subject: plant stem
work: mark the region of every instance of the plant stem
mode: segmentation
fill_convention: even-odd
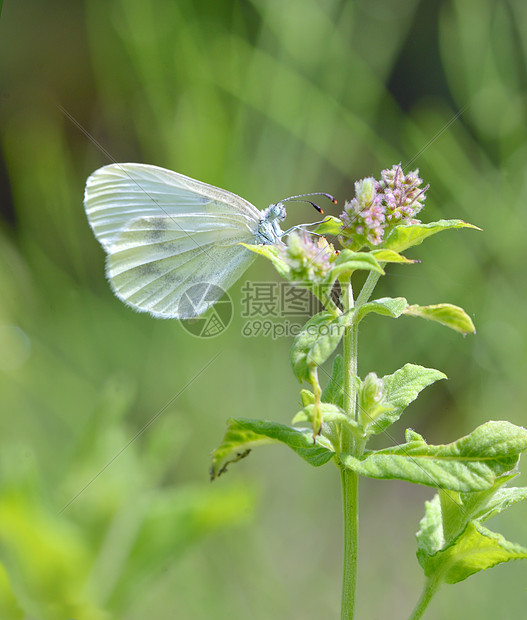
[[[343,515],[343,576],[341,610],[341,620],[350,620],[354,618],[357,578],[358,554],[358,475],[352,471],[342,467],[341,472]],[[344,411],[351,420],[357,420],[357,389],[356,382],[358,363],[358,324],[354,321],[345,331],[343,340],[344,358],[344,375],[343,379],[344,405]],[[355,303],[353,297],[351,282],[345,285],[341,282],[343,290],[343,304],[344,312],[359,307],[368,301],[381,274],[371,271]],[[361,454],[364,447],[363,443],[355,439],[350,432],[344,431],[341,442],[341,450],[357,456]]]
[[[342,502],[343,510],[343,573],[341,615],[342,620],[352,620],[354,616],[356,592],[358,556],[358,477],[356,473],[341,467]],[[356,387],[355,378],[357,373],[358,325],[354,323],[346,328],[343,339],[344,357],[344,409],[348,418],[356,419]],[[350,282],[343,290],[343,306],[345,312],[354,307],[353,294]],[[355,453],[355,445],[353,436],[348,432],[343,432],[341,451]]]
[[[357,374],[358,335],[358,325],[354,323],[345,329],[343,340],[344,364],[344,380],[343,384],[344,400],[344,409],[348,417],[354,420],[356,419],[356,387],[355,378]],[[347,446],[348,450],[353,446]]]
[[[369,299],[381,275],[379,272],[370,271],[368,276],[358,297],[356,303],[356,308],[357,308],[366,303]],[[381,267],[383,267],[385,263],[380,263]]]
[[[344,533],[343,550],[344,554],[341,611],[341,620],[350,620],[354,618],[357,576],[358,554],[358,475],[349,469],[341,468],[341,475]]]
[[[441,584],[441,579],[432,579],[428,579],[423,590],[420,598],[409,619],[410,620],[417,620],[422,617],[432,598]]]

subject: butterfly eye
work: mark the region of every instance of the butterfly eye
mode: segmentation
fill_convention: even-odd
[[[286,209],[282,202],[280,202],[273,205],[272,206],[270,211],[270,215],[271,215],[270,219],[278,219],[282,221],[285,220],[286,216],[287,216]]]

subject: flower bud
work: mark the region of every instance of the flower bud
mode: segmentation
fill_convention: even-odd
[[[290,276],[292,280],[307,283],[317,283],[321,282],[330,270],[332,260],[334,260],[335,252],[332,245],[328,243],[325,237],[319,237],[315,242],[310,234],[304,231],[295,231],[287,236],[287,245],[281,247],[280,251],[284,260],[291,269]]]

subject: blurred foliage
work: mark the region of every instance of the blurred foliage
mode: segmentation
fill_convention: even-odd
[[[206,483],[209,450],[218,442],[228,415],[264,417],[287,423],[298,407],[287,358],[288,340],[244,339],[239,316],[218,340],[198,341],[173,323],[135,314],[113,297],[103,276],[103,257],[82,213],[82,193],[87,174],[110,160],[153,162],[234,191],[262,208],[284,196],[322,189],[336,194],[340,203],[351,197],[354,180],[401,161],[405,169],[415,166],[431,186],[423,220],[460,217],[483,228],[484,232],[452,232],[415,250],[423,265],[391,267],[379,294],[404,296],[417,305],[447,301],[464,307],[473,316],[479,334],[464,340],[433,325],[369,319],[362,333],[361,373],[387,374],[408,361],[442,369],[452,379],[434,390],[404,421],[440,444],[487,420],[505,418],[522,425],[527,398],[524,252],[527,220],[526,62],[527,10],[522,0],[420,0],[296,0],[192,1],[86,0],[77,3],[32,1],[4,5],[0,25],[1,224],[0,229],[0,438],[0,618],[174,618],[245,618],[319,618],[338,614],[340,582],[339,495],[331,474],[305,468],[280,451],[261,452],[212,488]],[[405,617],[420,589],[414,536],[426,496],[419,490],[376,483],[364,487],[362,616]],[[524,607],[521,566],[508,565],[443,592],[430,610],[429,618],[452,617],[462,594],[468,613],[477,618],[519,617]],[[509,519],[507,536],[526,544],[521,507]],[[397,538],[380,523],[387,504],[401,528]],[[270,266],[259,260],[247,277],[262,281],[272,278]],[[397,576],[384,570],[379,554],[393,554],[401,568]],[[307,220],[305,207],[289,208],[291,223]],[[256,496],[263,496],[251,527],[228,528],[249,522]],[[385,593],[367,601],[381,579]],[[88,132],[89,138],[56,106],[60,106]],[[219,350],[220,358],[195,378]]]

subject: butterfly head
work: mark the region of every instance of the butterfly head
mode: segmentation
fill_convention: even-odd
[[[270,222],[274,220],[284,221],[287,215],[285,205],[281,202],[275,203],[277,204],[272,204],[265,210],[264,215],[265,219]]]

